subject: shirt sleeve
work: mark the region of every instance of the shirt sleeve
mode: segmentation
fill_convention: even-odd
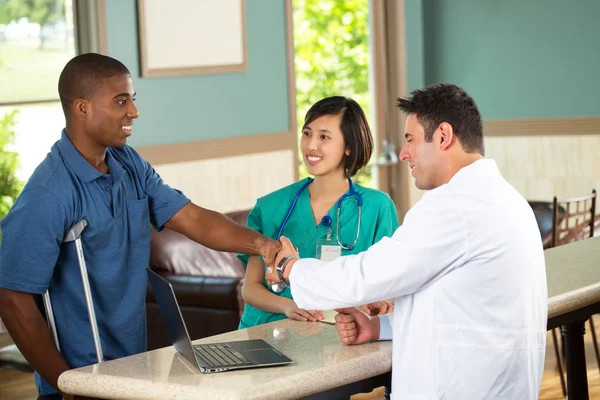
[[[64,235],[70,224],[66,207],[54,194],[44,188],[27,189],[22,193],[8,214],[1,222],[1,228],[2,238],[0,244],[0,287],[15,291],[37,294],[43,294],[49,286],[59,254],[61,245]]]
[[[373,243],[376,243],[384,237],[391,237],[399,226],[397,213],[395,205],[389,195],[382,193],[383,197],[379,211],[374,240]]]
[[[379,315],[380,327],[380,335],[379,340],[392,340],[393,336],[393,320],[392,313],[380,316]]]
[[[427,193],[407,214],[403,225],[399,227],[391,238],[385,237],[365,251],[356,255],[341,257],[329,262],[311,259],[301,259],[295,263],[290,275],[291,289],[293,297],[300,308],[321,310],[356,306],[386,299],[399,297],[417,292],[454,269],[462,265],[467,253],[467,228],[458,204],[452,195],[444,191],[436,194],[432,192]]]
[[[149,199],[150,221],[157,231],[162,230],[167,222],[185,205],[191,201],[180,191],[175,189],[164,183],[159,175],[147,161],[143,160],[145,171],[145,193]]]
[[[247,218],[246,226],[262,234],[261,213],[260,206],[257,202],[249,214]],[[241,253],[236,256],[247,266],[249,256]]]

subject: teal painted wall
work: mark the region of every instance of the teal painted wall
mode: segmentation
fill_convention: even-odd
[[[594,0],[407,0],[408,81],[411,88],[423,83],[451,82],[463,87],[474,97],[485,119],[507,119],[600,116],[600,81],[599,77],[600,63],[600,1]],[[423,55],[423,69],[417,69],[418,61],[411,60],[420,50]]]
[[[418,89],[422,88],[425,84],[424,46],[423,17],[422,13],[423,9],[423,0],[407,0],[405,3],[405,19],[407,35],[406,45],[407,67],[407,88],[409,92]]]
[[[139,62],[136,5],[136,0],[111,0],[106,2],[107,18],[108,54],[122,61],[132,72],[134,87],[137,93],[137,103],[141,116],[136,122],[130,144],[134,146],[142,146],[189,142],[256,134],[289,131],[289,118],[284,1],[246,1],[246,21],[248,68],[247,72],[208,75],[143,78],[139,77]],[[185,49],[185,37],[180,45]]]

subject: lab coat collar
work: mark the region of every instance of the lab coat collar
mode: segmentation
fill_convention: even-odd
[[[496,160],[490,159],[482,158],[462,168],[450,179],[449,184],[456,183],[460,182],[466,179],[477,176],[490,176],[499,174],[499,170],[495,161]]]

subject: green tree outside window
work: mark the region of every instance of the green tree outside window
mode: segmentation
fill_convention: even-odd
[[[370,121],[369,80],[369,45],[368,0],[294,0],[294,28],[297,114],[299,129],[302,125],[304,117],[310,106],[322,98],[337,95],[351,97],[359,103]],[[368,165],[355,178],[356,182],[369,186],[371,181],[371,169]],[[300,177],[302,178],[308,175],[299,153]]]

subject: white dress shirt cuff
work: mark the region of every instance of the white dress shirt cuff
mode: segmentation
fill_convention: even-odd
[[[383,315],[379,317],[380,327],[380,335],[379,340],[392,340],[393,335],[393,331],[389,313],[388,315]]]

